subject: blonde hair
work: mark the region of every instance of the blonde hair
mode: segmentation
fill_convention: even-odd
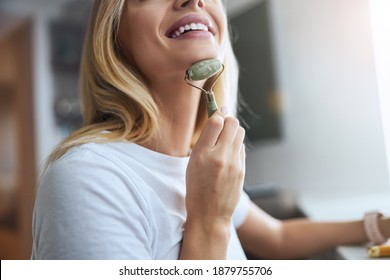
[[[120,141],[125,139],[132,142],[143,143],[152,137],[157,130],[159,122],[159,109],[150,92],[142,76],[137,70],[135,66],[131,65],[125,60],[120,51],[118,33],[120,20],[126,0],[95,0],[88,31],[85,40],[81,64],[80,85],[84,124],[81,128],[75,131],[59,144],[49,157],[46,166],[58,159],[73,147],[92,142],[107,142]],[[225,51],[223,60],[226,69],[215,86],[214,91],[218,104],[227,106],[234,115],[237,97],[238,69],[236,60],[234,56],[229,36],[224,39]],[[200,102],[196,126],[193,137],[193,143],[195,143],[207,119],[207,114],[205,109],[204,102]],[[112,133],[101,133],[108,130]]]

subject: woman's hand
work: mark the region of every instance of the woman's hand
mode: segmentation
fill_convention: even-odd
[[[189,230],[197,235],[198,243],[202,235],[213,242],[213,246],[220,248],[219,254],[211,254],[208,258],[223,258],[223,253],[226,253],[227,243],[229,238],[231,217],[239,200],[242,189],[245,172],[245,148],[243,144],[245,133],[244,129],[240,126],[237,119],[229,116],[225,117],[219,110],[209,118],[199,139],[192,151],[187,171],[187,194],[186,198],[187,216],[185,239]],[[216,246],[219,242],[221,246]],[[208,249],[213,250],[210,246]]]

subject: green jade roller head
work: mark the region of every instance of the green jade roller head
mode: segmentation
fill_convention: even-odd
[[[208,60],[203,60],[195,63],[188,68],[185,76],[185,80],[189,85],[198,89],[205,93],[207,108],[209,118],[216,110],[217,112],[218,108],[213,91],[212,90],[216,82],[222,73],[224,69],[224,65],[220,61],[216,59],[206,59]],[[208,79],[214,77],[214,80],[209,90],[204,89],[196,86],[190,83],[190,81],[200,81]]]

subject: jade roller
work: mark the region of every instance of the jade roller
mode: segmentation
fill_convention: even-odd
[[[188,68],[185,75],[185,79],[186,83],[193,87],[198,89],[205,93],[208,114],[209,118],[216,110],[217,112],[218,108],[213,91],[212,90],[216,82],[222,73],[224,69],[224,65],[220,61],[216,59],[209,59],[207,60],[203,60],[195,63]],[[200,81],[205,80],[210,78],[214,76],[214,80],[209,90],[195,86],[189,82],[193,81]]]

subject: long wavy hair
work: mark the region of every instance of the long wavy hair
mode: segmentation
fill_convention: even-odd
[[[88,29],[85,40],[81,62],[80,77],[80,86],[83,118],[84,122],[82,127],[71,134],[57,146],[48,159],[46,167],[66,153],[71,148],[90,142],[108,142],[125,140],[133,142],[142,143],[150,139],[158,129],[160,111],[142,76],[135,65],[130,65],[121,52],[118,34],[121,16],[126,0],[95,0]],[[229,36],[225,36],[224,44],[223,62],[226,69],[213,89],[218,104],[226,106],[232,114],[236,113],[238,82],[238,66],[232,48]],[[204,102],[200,102],[192,144],[196,142],[207,119],[207,114]],[[101,133],[108,130],[112,133]],[[227,29],[225,34],[229,34]]]

